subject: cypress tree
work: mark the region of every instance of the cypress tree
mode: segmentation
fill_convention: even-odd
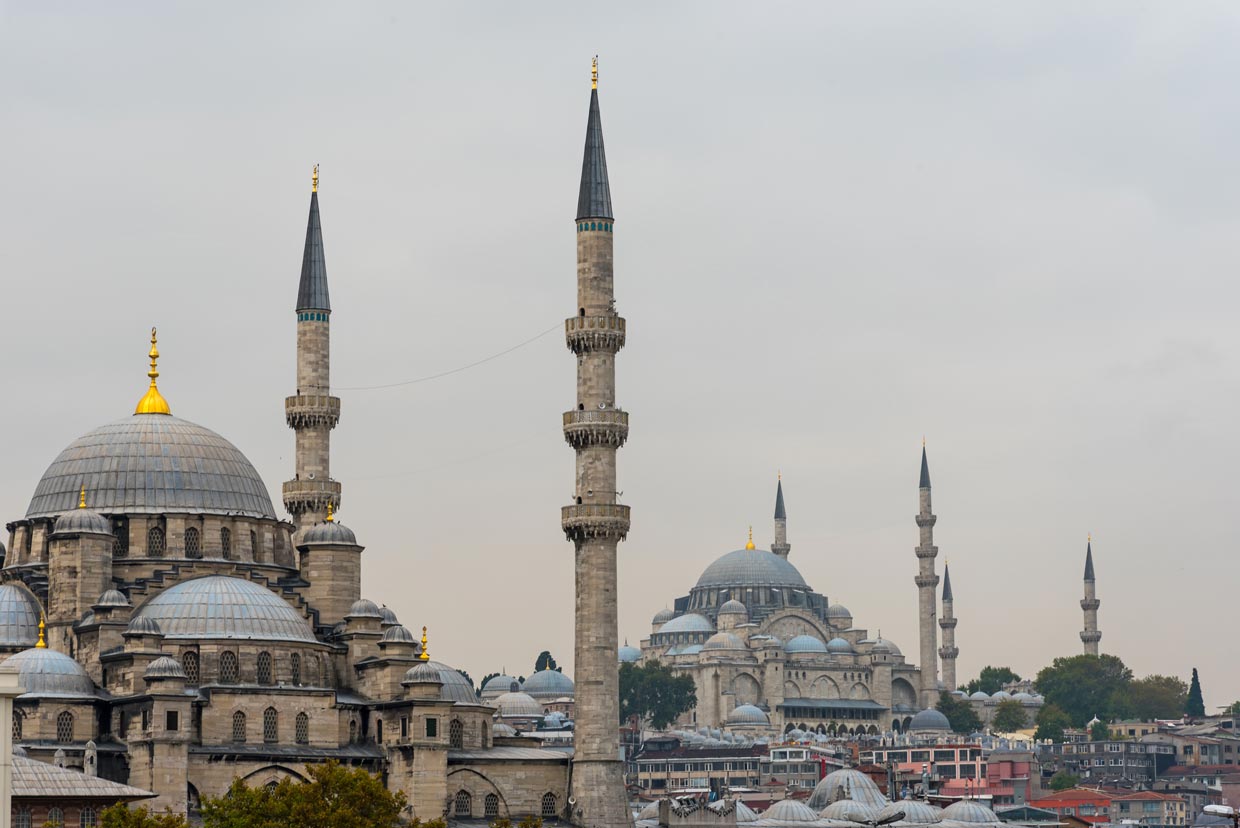
[[[1193,667],[1191,682],[1185,705],[1185,713],[1189,716],[1200,717],[1205,715],[1205,710],[1203,696],[1199,679],[1197,668]]]

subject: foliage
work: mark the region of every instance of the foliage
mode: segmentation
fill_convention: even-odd
[[[202,806],[203,828],[284,828],[291,825],[300,828],[396,828],[406,804],[404,793],[391,794],[379,779],[362,769],[347,769],[335,761],[306,767],[308,782],[298,784],[287,777],[274,787],[249,788],[241,779],[235,780],[227,793],[221,798],[204,798]]]
[[[1007,683],[1018,681],[1022,678],[1008,667],[996,667],[987,665],[981,670],[979,677],[970,681],[963,689],[969,694],[981,691],[991,695],[1001,689]]]
[[[1050,789],[1056,791],[1061,791],[1070,789],[1076,787],[1080,781],[1078,777],[1065,771],[1058,771],[1051,779],[1048,784]]]
[[[1052,665],[1039,671],[1036,681],[1037,690],[1044,696],[1048,707],[1055,706],[1067,714],[1071,724],[1080,727],[1095,716],[1101,719],[1121,718],[1128,688],[1132,680],[1132,672],[1117,656],[1105,655],[1083,655],[1056,658]]]
[[[681,714],[690,710],[696,705],[696,689],[692,676],[675,674],[671,668],[655,660],[638,667],[631,663],[622,664],[619,669],[620,722],[624,723],[634,716],[647,720],[655,730],[663,730]]]
[[[1115,708],[1126,716],[1146,721],[1156,719],[1178,718],[1185,710],[1188,693],[1188,686],[1179,677],[1156,675],[1152,675],[1131,682],[1126,691],[1122,703],[1117,702]]]
[[[992,730],[1001,733],[1010,733],[1028,727],[1028,716],[1023,706],[1019,701],[1008,699],[1000,702],[991,723]]]
[[[188,822],[183,815],[168,812],[154,813],[144,807],[139,807],[132,810],[123,803],[118,803],[101,811],[99,825],[103,828],[188,828]]]
[[[461,669],[457,669],[457,672],[461,674],[470,684],[473,688],[474,683],[470,675],[466,671]],[[476,687],[475,692],[476,696],[479,692]]]
[[[1091,726],[1090,733],[1091,741],[1106,741],[1110,740],[1110,730],[1108,726],[1105,722],[1098,720]]]
[[[958,700],[945,691],[941,693],[936,707],[948,720],[953,731],[958,734],[967,734],[975,732],[981,729],[982,725],[979,717],[967,701]]]
[[[479,698],[481,695],[482,689],[490,679],[500,675],[500,673],[494,672],[484,675],[477,689],[476,694]]]
[[[447,821],[442,818],[437,818],[425,821],[419,818],[415,818],[408,823],[407,828],[447,828]],[[508,822],[508,820],[503,821]]]
[[[1222,715],[1240,719],[1240,701],[1235,701],[1222,711]]]
[[[1072,725],[1070,717],[1063,709],[1052,703],[1046,703],[1040,710],[1036,718],[1037,728],[1035,734],[1035,739],[1040,740],[1048,739],[1057,742],[1062,742],[1064,738],[1064,730]]]
[[[541,818],[532,815],[528,815],[521,820],[518,824],[518,828],[542,828],[543,823]]]
[[[550,670],[561,671],[561,668],[557,666],[557,662],[552,656],[549,651],[542,651],[537,658],[535,666],[535,672],[546,670]]]
[[[1193,667],[1191,681],[1184,707],[1184,713],[1191,717],[1201,717],[1205,715],[1205,709],[1203,696],[1197,669]]]

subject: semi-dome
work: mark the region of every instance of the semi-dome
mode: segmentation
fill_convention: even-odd
[[[524,692],[517,691],[504,693],[496,698],[492,703],[498,708],[500,716],[505,718],[522,717],[536,717],[541,718],[543,714],[543,706],[531,696]]]
[[[384,633],[381,639],[382,642],[415,644],[417,641],[411,632],[404,626],[398,624],[388,628]]]
[[[34,647],[38,640],[38,629],[41,616],[41,608],[37,598],[23,585],[16,583],[0,584],[0,647],[13,648]]]
[[[826,644],[827,651],[833,654],[850,654],[853,652],[851,643],[841,637],[834,637]]]
[[[96,602],[95,606],[112,608],[121,607],[129,607],[131,604],[127,597],[122,593],[115,589],[109,589],[100,595]]]
[[[77,508],[82,486],[88,492],[91,508],[103,514],[177,513],[235,515],[276,519],[266,486],[250,462],[232,443],[209,429],[167,414],[137,414],[89,431],[66,447],[45,471],[27,508],[26,518],[53,517]]]
[[[161,656],[150,663],[142,675],[146,679],[186,679],[187,677],[180,663],[169,656]]]
[[[785,644],[785,651],[790,654],[797,653],[828,653],[828,646],[820,639],[812,635],[802,634],[794,637]]]
[[[726,725],[769,725],[769,719],[764,711],[752,704],[741,704],[730,711],[726,720]]]
[[[913,716],[907,729],[911,731],[919,731],[934,730],[951,731],[950,722],[944,714],[936,709],[929,708],[919,712]]]
[[[840,604],[832,604],[827,607],[826,614],[828,618],[837,619],[852,619],[852,614],[848,608]]]
[[[682,647],[677,654],[682,655],[695,655],[702,652],[703,648],[703,644],[690,644]]]
[[[36,647],[14,654],[2,662],[17,669],[19,673],[19,683],[27,696],[93,697],[95,693],[94,684],[82,666],[70,656],[42,647]]]
[[[744,643],[739,636],[730,632],[720,632],[710,637],[703,646],[703,650],[726,649],[745,649]]]
[[[361,598],[352,603],[346,618],[359,617],[377,618],[382,619],[382,614],[377,604],[369,599]]]
[[[734,599],[730,599],[722,604],[718,611],[718,615],[732,614],[748,616],[748,610],[742,602]]]
[[[963,799],[955,802],[943,809],[942,814],[942,819],[965,823],[978,824],[1001,824],[994,812],[977,800],[969,799]]]
[[[794,799],[786,799],[776,802],[761,814],[761,822],[774,824],[797,823],[814,823],[818,821],[818,814],[804,803]]]
[[[821,818],[830,820],[857,823],[871,823],[876,821],[881,810],[879,806],[850,799],[844,799],[833,802],[820,811]]]
[[[714,632],[714,625],[705,617],[696,613],[688,613],[677,617],[663,624],[658,634],[675,633],[708,632]]]
[[[807,590],[808,586],[796,568],[784,558],[761,549],[740,549],[726,554],[711,563],[702,574],[696,584],[696,588],[713,587],[742,586],[795,587]]]
[[[833,802],[845,796],[855,802],[882,808],[887,802],[877,785],[868,775],[849,767],[832,772],[819,781],[807,802],[812,809],[821,810]]]
[[[299,545],[357,545],[355,533],[347,527],[334,520],[330,520],[315,524],[305,530],[300,536]]]
[[[137,611],[134,619],[147,618],[157,621],[166,638],[182,639],[222,638],[229,639],[277,640],[316,643],[313,632],[305,619],[287,603],[273,592],[248,580],[218,575],[194,579],[176,584],[145,603]]]
[[[79,507],[60,515],[55,522],[52,535],[83,534],[112,535],[112,528],[110,522],[104,517],[93,509],[83,507]]]
[[[652,625],[662,625],[676,617],[674,611],[669,608],[664,608],[655,614],[655,615],[652,619]]]
[[[618,648],[618,661],[621,663],[634,663],[640,660],[641,654],[640,649],[626,644]]]
[[[536,699],[553,699],[575,695],[575,686],[572,678],[556,670],[542,670],[528,677],[522,687],[523,692],[528,694]]]

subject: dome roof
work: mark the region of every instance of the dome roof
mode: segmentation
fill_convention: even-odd
[[[835,654],[850,654],[853,652],[851,643],[841,637],[834,637],[826,645],[828,652]]]
[[[775,803],[762,813],[761,820],[768,823],[814,823],[818,821],[818,814],[804,803],[793,799],[784,799]]]
[[[1011,698],[1011,696],[1008,692],[1001,689],[992,694],[990,698],[997,701],[1004,700]]]
[[[880,807],[873,804],[846,799],[833,802],[821,810],[820,814],[825,819],[858,823],[874,822],[880,812]]]
[[[431,660],[421,663],[438,670],[442,687],[440,693],[441,700],[450,701],[461,704],[476,705],[480,703],[472,684],[464,675],[454,668],[440,662]]]
[[[826,613],[827,617],[840,619],[845,618],[852,619],[852,614],[848,608],[840,604],[832,604],[827,607]]]
[[[414,644],[418,642],[410,631],[404,626],[398,624],[388,628],[384,633],[381,639],[382,642],[392,642]]]
[[[660,625],[665,623],[675,617],[674,611],[668,608],[664,608],[655,614],[652,620],[652,625]]]
[[[1022,702],[1032,702],[1033,698],[1031,694],[1024,692],[1018,692],[1011,697],[1015,700]]]
[[[129,607],[131,604],[127,597],[119,591],[114,589],[109,589],[100,595],[96,602],[95,606],[104,607]]]
[[[619,648],[618,653],[618,661],[621,663],[635,663],[640,659],[641,655],[640,649],[626,644]]]
[[[551,699],[575,695],[575,685],[572,678],[560,672],[553,670],[542,670],[528,677],[522,687],[522,691],[536,699]]]
[[[720,632],[710,637],[703,646],[704,650],[723,649],[745,649],[745,645],[741,638],[733,633],[729,632]]]
[[[500,717],[535,717],[542,718],[543,714],[542,705],[526,692],[506,692],[498,697],[493,702],[498,709]]]
[[[134,619],[147,618],[157,621],[165,637],[177,639],[216,638],[295,641],[317,643],[307,621],[287,603],[272,591],[247,580],[225,576],[213,575],[178,583],[148,601],[137,610]]]
[[[41,696],[92,697],[96,694],[94,684],[82,666],[71,657],[53,650],[44,648],[31,648],[15,654],[4,660],[4,664],[17,668],[19,672],[20,684],[26,695]]]
[[[516,677],[504,674],[500,674],[487,679],[483,684],[481,688],[483,698],[489,695],[494,696],[510,691],[513,684],[521,685],[519,681]]]
[[[661,633],[714,632],[714,625],[705,617],[696,613],[687,613],[664,623],[658,632]]]
[[[37,598],[23,585],[16,583],[0,584],[0,647],[16,648],[21,647],[34,647],[38,639],[38,630],[41,613],[41,608]]]
[[[742,801],[738,799],[734,801],[734,805],[736,816],[736,822],[740,824],[757,822],[759,818],[757,813]]]
[[[696,584],[696,588],[734,586],[766,586],[808,588],[807,584],[794,566],[785,559],[764,550],[754,549],[742,549],[727,553],[710,564],[702,574]]]
[[[355,533],[351,529],[333,520],[318,523],[304,530],[301,535],[297,545],[309,545],[316,544],[357,545]]]
[[[983,691],[979,690],[973,693],[968,697],[970,700],[983,701],[989,700],[990,696]]]
[[[910,731],[939,730],[951,731],[951,726],[949,721],[943,713],[935,709],[925,709],[914,715],[907,729]]]
[[[879,813],[877,818],[881,820],[898,812],[904,812],[904,818],[899,821],[899,825],[928,824],[933,824],[941,822],[943,810],[922,800],[915,800],[906,798],[885,806]]]
[[[828,653],[828,646],[818,638],[810,635],[802,634],[794,637],[785,644],[785,651],[788,653]]]
[[[383,617],[378,605],[368,599],[360,598],[352,604],[345,618],[352,617],[358,617],[381,618]]]
[[[748,616],[748,611],[743,603],[735,599],[731,599],[722,604],[718,611],[717,615],[731,614],[735,614]]]
[[[186,679],[186,674],[178,661],[168,656],[162,656],[150,663],[144,672],[143,677],[147,679]]]
[[[682,655],[695,655],[702,652],[703,648],[703,644],[691,644],[681,647],[677,654]]]
[[[840,791],[854,802],[873,806],[880,808],[888,802],[874,781],[867,775],[851,768],[845,768],[830,773],[817,784],[807,803],[812,809],[821,810],[840,797]]]
[[[112,530],[110,522],[100,514],[92,509],[82,507],[73,509],[60,515],[55,522],[52,534],[94,534],[111,536]]]
[[[500,722],[495,722],[492,727],[492,735],[500,737],[510,737],[518,735],[516,729],[510,725]]]
[[[995,813],[977,800],[965,799],[954,802],[942,810],[942,819],[975,824],[999,824],[1000,822]]]
[[[408,670],[405,674],[402,684],[443,684],[440,671],[428,661],[417,664]]]
[[[765,712],[751,704],[737,705],[727,716],[726,725],[769,725],[769,719]]]
[[[230,442],[207,428],[165,414],[138,414],[99,427],[74,440],[49,466],[36,488],[25,517],[51,517],[76,509],[83,485],[90,496],[92,508],[104,514],[166,513],[229,514],[272,519],[276,517],[265,485],[247,458]]]
[[[395,625],[399,623],[398,619],[394,611],[385,605],[380,607],[379,611],[384,625]]]
[[[154,618],[141,615],[137,615],[132,618],[127,626],[125,633],[135,635],[163,635],[161,625]]]

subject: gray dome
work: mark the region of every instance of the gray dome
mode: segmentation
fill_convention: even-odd
[[[313,545],[317,544],[330,545],[357,545],[355,533],[347,527],[334,520],[320,522],[310,527],[303,532],[297,544],[302,545]]]
[[[1012,697],[1007,691],[1002,690],[998,690],[989,697],[993,700],[998,701],[1009,699]]]
[[[901,652],[897,646],[890,641],[885,639],[880,636],[872,642],[870,652],[877,654],[901,655]]]
[[[352,604],[345,618],[356,617],[381,618],[383,617],[378,605],[368,599],[360,598]]]
[[[394,611],[385,605],[380,607],[380,613],[383,625],[395,625],[400,623]]]
[[[114,589],[109,589],[100,595],[95,605],[99,607],[129,607],[131,604],[127,597],[119,591]]]
[[[731,614],[743,615],[748,616],[748,611],[743,603],[735,599],[731,599],[722,604],[718,611],[718,615]]]
[[[640,660],[641,654],[640,649],[626,644],[618,649],[618,661],[621,663],[635,663]]]
[[[914,715],[908,727],[909,731],[939,730],[950,731],[951,727],[949,720],[943,713],[935,709],[925,709]]]
[[[720,632],[710,637],[703,646],[703,650],[726,649],[745,649],[744,643],[739,636],[729,632]]]
[[[846,768],[830,773],[817,784],[807,803],[812,809],[821,810],[836,800],[841,788],[853,802],[869,805],[879,808],[883,807],[887,802],[877,785],[868,775],[854,769]]]
[[[183,639],[215,638],[294,641],[317,643],[309,624],[299,613],[272,591],[247,580],[232,577],[215,575],[194,579],[176,584],[150,600],[137,610],[134,621],[143,618],[156,619],[166,638]]]
[[[1031,694],[1024,692],[1018,692],[1012,696],[1013,700],[1021,702],[1032,702],[1033,698]]]
[[[677,617],[663,624],[658,634],[673,633],[704,632],[714,632],[714,625],[705,617],[696,613],[688,613]]]
[[[983,701],[989,700],[990,696],[983,691],[980,690],[973,693],[968,697],[970,700]]]
[[[827,644],[827,651],[833,654],[850,654],[853,652],[851,643],[841,637],[834,637]]]
[[[93,697],[95,693],[94,684],[82,666],[72,658],[56,651],[44,648],[31,648],[10,656],[3,663],[18,669],[21,686],[27,696]]]
[[[965,799],[956,801],[942,810],[942,819],[965,823],[982,824],[1001,824],[994,812],[976,800]]]
[[[481,688],[483,697],[499,695],[505,692],[509,692],[513,684],[520,684],[518,678],[504,674],[500,674],[487,679],[483,684]]]
[[[736,822],[739,824],[757,822],[759,818],[756,812],[754,811],[742,801],[738,799],[734,801],[734,806],[736,814]]]
[[[442,685],[440,693],[441,700],[462,704],[475,705],[480,703],[472,684],[464,675],[454,668],[440,662],[431,660],[422,663],[438,670]]]
[[[831,604],[826,611],[827,617],[835,619],[852,618],[852,613],[844,606],[840,604]]]
[[[393,642],[413,644],[417,643],[416,639],[410,631],[405,627],[400,625],[396,625],[388,628],[384,633],[381,640],[383,642]]]
[[[492,727],[492,735],[498,737],[512,737],[517,735],[517,730],[510,725],[500,722],[496,722]]]
[[[553,670],[544,670],[535,673],[527,678],[522,688],[523,692],[537,699],[551,699],[575,695],[575,685],[573,679],[563,673]]]
[[[162,635],[162,629],[159,623],[152,617],[140,615],[136,615],[130,621],[126,629],[126,634],[139,635]]]
[[[752,549],[742,549],[725,554],[707,567],[696,584],[696,588],[734,586],[767,586],[808,588],[807,584],[794,566],[785,559],[764,550]]]
[[[431,662],[427,661],[418,664],[408,670],[404,676],[403,684],[443,684],[442,680],[440,670],[433,666]]]
[[[828,649],[827,645],[816,637],[802,634],[794,637],[787,642],[784,649],[788,653],[827,653]]]
[[[860,823],[872,822],[876,820],[880,811],[880,807],[868,803],[855,801],[850,799],[844,799],[833,802],[821,811],[821,815],[824,819]]]
[[[501,717],[535,717],[542,718],[543,714],[542,705],[526,692],[510,692],[501,695],[494,700],[493,704],[498,708]]]
[[[898,823],[902,825],[922,824],[922,825],[939,823],[943,817],[941,809],[924,801],[907,798],[885,806],[879,813],[877,818],[880,820],[890,816],[897,812],[904,812],[904,818]]]
[[[94,534],[112,536],[112,528],[110,522],[100,514],[92,509],[86,508],[76,508],[59,516],[55,522],[52,535],[67,534]]]
[[[186,679],[186,675],[180,663],[168,656],[162,656],[150,664],[143,673],[145,679]]]
[[[674,611],[668,608],[665,608],[656,613],[652,620],[652,625],[660,625],[665,623],[675,617]]]
[[[34,647],[38,639],[38,629],[41,616],[41,608],[37,598],[23,585],[16,583],[0,584],[0,647],[13,648]]]
[[[741,704],[730,711],[726,720],[726,725],[769,725],[769,717],[759,708],[750,704]]]
[[[760,821],[768,823],[814,823],[818,821],[818,814],[804,803],[793,799],[785,799],[775,803],[762,813]]]
[[[169,415],[140,414],[98,427],[72,442],[51,464],[39,482],[25,517],[53,517],[77,508],[81,486],[85,486],[93,509],[105,514],[147,514],[156,513],[227,514],[276,519],[265,484],[247,458],[230,442],[209,429]]]

